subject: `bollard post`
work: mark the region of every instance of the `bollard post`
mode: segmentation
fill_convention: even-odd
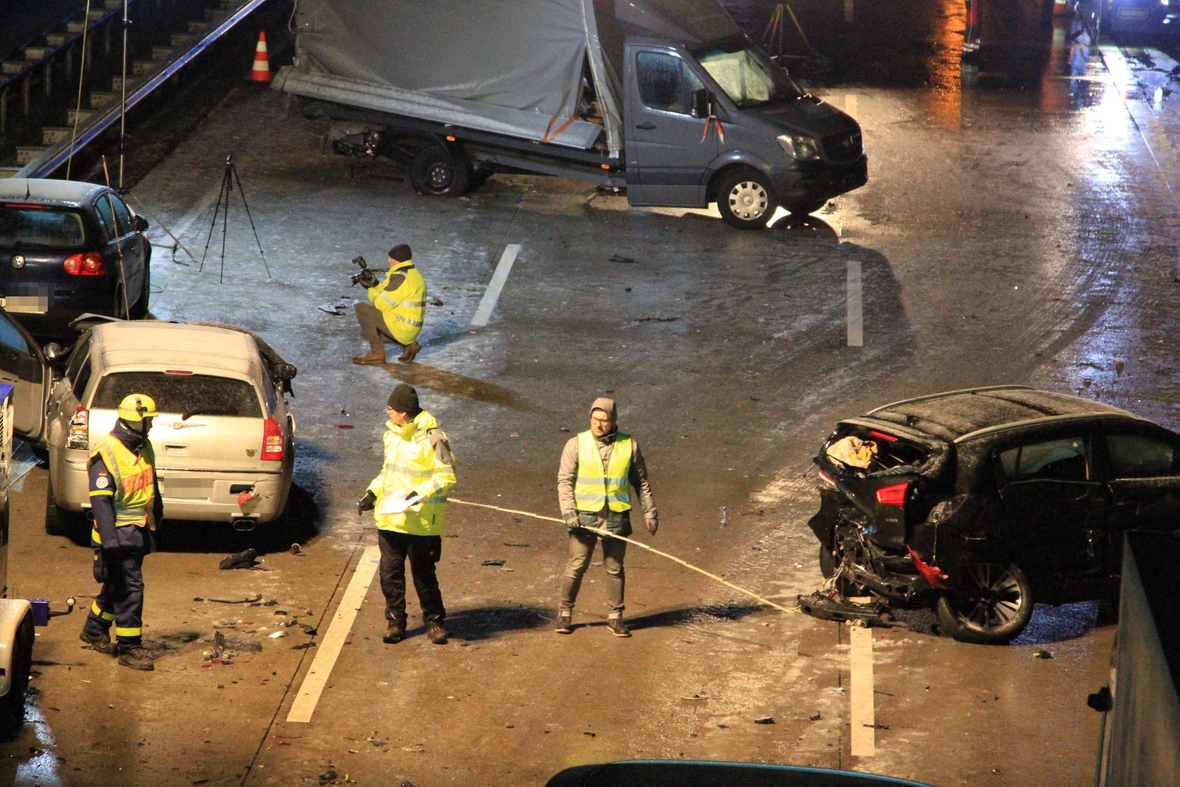
[[[52,93],[53,71],[53,63],[52,58],[46,58],[44,65],[44,93],[47,98],[51,97]]]
[[[31,80],[30,75],[26,73],[22,83],[22,102],[23,114],[27,116],[30,112],[30,100]]]
[[[0,92],[0,134],[5,133],[6,129],[8,98],[8,89],[7,86]]]

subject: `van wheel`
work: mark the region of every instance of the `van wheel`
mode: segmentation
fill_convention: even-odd
[[[764,229],[767,222],[777,206],[773,198],[766,178],[760,173],[751,169],[739,169],[724,177],[719,186],[717,194],[717,207],[724,221],[733,227],[741,229]]]
[[[47,482],[45,521],[45,534],[52,536],[69,536],[76,532],[80,531],[85,521],[84,514],[69,511],[61,508],[57,505],[51,482]]]
[[[30,615],[26,614],[17,628],[12,657],[12,672],[9,690],[0,700],[0,740],[10,741],[17,737],[23,724],[25,715],[25,702],[31,666],[34,635],[33,622]]]
[[[956,588],[938,598],[937,609],[939,620],[944,630],[956,640],[976,644],[1001,645],[1009,642],[1021,633],[1031,618],[1034,604],[1029,581],[1017,565],[1005,561],[983,560],[969,567],[961,577],[956,578]]]
[[[141,294],[139,298],[132,308],[130,314],[131,319],[141,320],[147,316],[150,305],[150,298],[151,276],[150,263],[145,263],[143,273],[143,282]]]
[[[821,208],[827,203],[827,199],[799,199],[787,201],[784,206],[792,216],[801,217],[812,213]]]
[[[468,192],[471,181],[471,165],[466,155],[460,150],[452,151],[440,146],[433,145],[423,148],[414,154],[410,167],[411,182],[417,193],[425,195],[458,197]]]

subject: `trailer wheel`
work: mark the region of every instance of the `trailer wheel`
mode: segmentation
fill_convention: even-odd
[[[34,637],[33,623],[30,615],[26,614],[18,627],[14,643],[12,658],[12,672],[9,690],[0,700],[0,740],[11,741],[18,735],[24,721],[25,713],[25,702],[32,660],[32,652]]]
[[[719,186],[717,194],[717,206],[723,220],[731,226],[740,229],[764,229],[768,220],[777,207],[766,179],[762,174],[752,169],[739,169],[725,176]]]
[[[415,153],[410,166],[411,183],[417,192],[424,195],[458,197],[468,192],[471,181],[471,164],[465,153],[461,149],[453,150],[434,145],[420,149]]]

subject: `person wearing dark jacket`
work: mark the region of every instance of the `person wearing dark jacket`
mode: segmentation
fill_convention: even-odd
[[[142,617],[144,594],[142,567],[144,556],[154,550],[154,531],[164,512],[155,471],[155,457],[148,435],[153,418],[159,414],[152,398],[142,394],[131,394],[123,399],[118,408],[118,420],[111,432],[100,440],[89,456],[90,499],[94,520],[91,538],[94,553],[93,574],[102,587],[91,607],[79,639],[95,650],[111,655],[118,654],[120,664],[137,670],[154,670],[154,660],[142,644]],[[113,621],[117,640],[112,643],[109,632]]]

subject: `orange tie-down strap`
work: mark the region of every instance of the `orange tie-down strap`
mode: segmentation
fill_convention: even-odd
[[[558,115],[553,115],[549,122],[545,133],[540,141],[543,144],[547,144],[557,137],[573,123],[577,119],[577,115],[572,115],[560,126],[556,130],[551,132],[553,125],[556,122]]]

